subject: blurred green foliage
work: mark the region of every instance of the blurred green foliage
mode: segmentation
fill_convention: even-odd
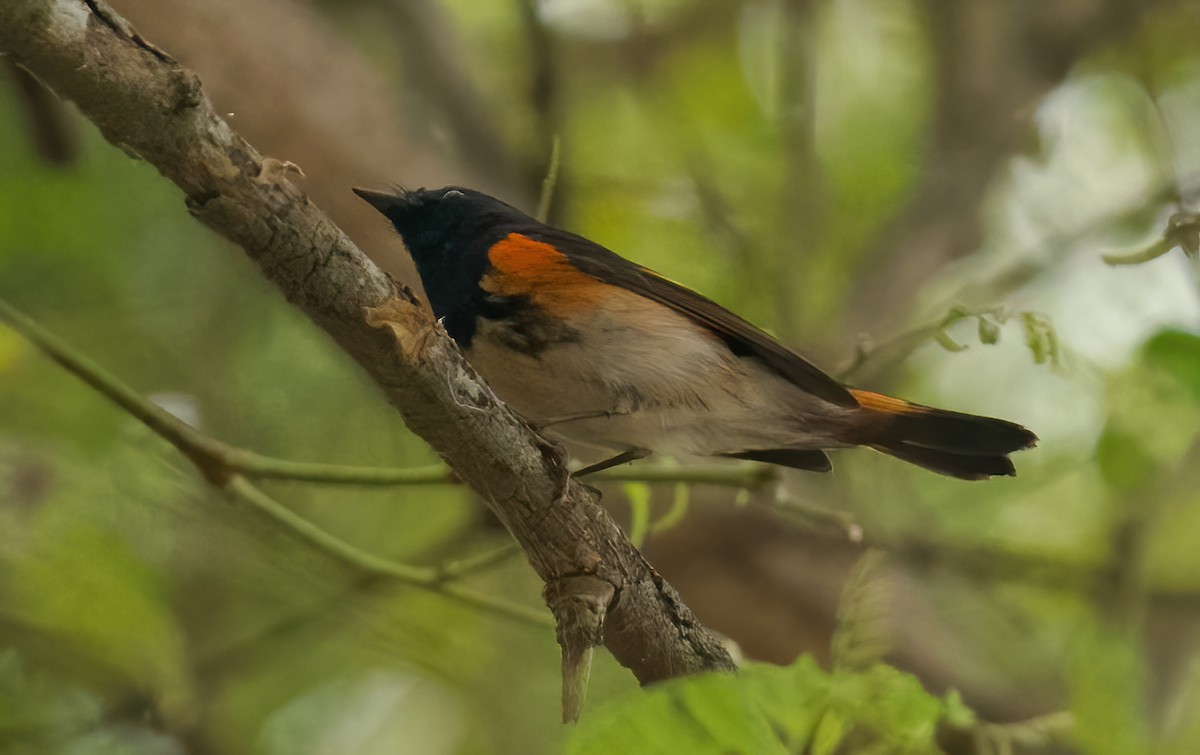
[[[822,755],[848,751],[859,753],[936,753],[935,734],[942,721],[968,727],[974,719],[955,697],[942,700],[928,696],[917,679],[882,664],[860,672],[825,673],[807,656],[787,668],[750,664],[735,676],[712,674],[664,683],[647,692],[628,695],[596,711],[576,730],[566,751],[577,755],[620,752],[765,753],[809,752]]]
[[[564,145],[559,222],[703,292],[803,347],[831,369],[855,354],[854,328],[871,321],[878,350],[854,381],[928,403],[1011,418],[1038,430],[1042,446],[1017,457],[1020,478],[966,487],[864,451],[839,455],[831,479],[788,478],[790,496],[848,514],[874,538],[945,545],[961,561],[895,562],[902,586],[887,585],[896,625],[891,644],[921,679],[881,664],[823,671],[806,655],[786,668],[752,664],[742,674],[677,680],[645,692],[600,652],[583,721],[574,731],[558,724],[559,664],[553,634],[480,614],[434,594],[368,580],[212,491],[174,450],[0,327],[0,753],[663,752],[930,752],[938,724],[970,725],[972,716],[945,687],[968,689],[972,707],[1072,711],[1076,746],[1094,754],[1200,751],[1200,657],[1194,640],[1200,594],[1200,344],[1195,269],[1176,253],[1141,267],[1106,269],[1099,254],[1160,234],[1168,193],[1194,181],[1200,117],[1199,21],[1187,7],[1154,12],[1122,43],[1098,44],[1041,103],[1029,134],[986,185],[979,248],[955,249],[953,261],[895,260],[880,237],[920,190],[936,129],[938,51],[920,3],[861,0],[820,2],[813,34],[818,62],[811,120],[817,175],[789,175],[784,76],[789,55],[778,2],[541,2],[541,19],[556,40],[556,132]],[[68,169],[46,167],[31,149],[14,90],[0,87],[0,294],[130,383],[217,439],[277,457],[361,465],[422,465],[435,460],[354,366],[269,287],[242,254],[189,218],[175,188],[87,128],[80,160]],[[363,549],[404,562],[431,564],[491,549],[507,539],[462,489],[446,486],[366,490],[275,482],[267,490],[300,514]],[[544,115],[526,101],[532,57],[519,3],[448,1],[465,62],[514,152],[544,160]],[[604,491],[641,541],[687,525],[700,500],[732,507],[734,493],[640,485]],[[382,67],[396,64],[370,2],[324,8]],[[537,607],[539,583],[517,558],[471,578],[474,587]],[[879,298],[859,287],[884,268],[905,306],[867,313]],[[1079,579],[1063,587],[1028,563],[1054,562]],[[819,208],[820,229],[796,228],[799,206]],[[933,321],[920,338],[891,340]]]

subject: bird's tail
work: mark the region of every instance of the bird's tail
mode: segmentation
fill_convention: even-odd
[[[1037,436],[1022,426],[1007,421],[926,407],[872,392],[852,389],[851,393],[864,409],[861,444],[938,473],[963,479],[979,480],[998,475],[1015,475],[1015,469],[1007,454],[1036,445]]]

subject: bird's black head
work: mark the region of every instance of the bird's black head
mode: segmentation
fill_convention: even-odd
[[[514,207],[486,194],[462,187],[449,186],[438,189],[398,190],[388,193],[356,188],[352,190],[385,216],[400,234],[415,263],[432,308],[437,316],[448,318],[447,329],[451,329],[449,318],[472,317],[481,295],[478,285],[488,266],[487,249],[513,232],[527,232],[540,226],[537,221]]]
[[[402,237],[418,268],[422,269],[443,260],[461,260],[477,251],[486,249],[512,231],[526,230],[538,223],[526,214],[494,197],[463,187],[450,186],[437,189],[396,190],[390,194],[355,188],[354,192],[388,218]]]

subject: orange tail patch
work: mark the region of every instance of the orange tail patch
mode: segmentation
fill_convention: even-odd
[[[888,396],[864,390],[850,389],[851,394],[863,408],[890,414],[918,414],[930,410],[926,407]]]
[[[872,392],[852,389],[851,394],[866,411],[862,416],[861,438],[857,441],[909,462],[946,475],[967,479],[983,479],[989,476],[1014,474],[1014,468],[1007,456],[1012,452],[1033,446],[1037,440],[1035,435],[1023,427],[1003,420],[932,408]]]

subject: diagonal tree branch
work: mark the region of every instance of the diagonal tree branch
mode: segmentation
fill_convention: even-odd
[[[289,179],[289,163],[260,155],[216,115],[196,76],[135,33],[103,0],[7,0],[0,5],[0,49],[78,107],[111,142],[149,162],[184,191],[189,209],[199,220],[241,246],[292,303],[301,309],[370,374],[412,430],[428,441],[462,481],[478,492],[525,550],[528,560],[555,597],[551,609],[571,604],[562,599],[584,575],[609,583],[613,588],[604,612],[602,642],[644,684],[698,671],[733,669],[733,661],[718,639],[700,625],[672,588],[649,566],[599,504],[595,492],[569,479],[561,452],[500,403],[476,375],[433,317],[405,290],[399,290]],[[568,647],[569,658],[581,651]]]

